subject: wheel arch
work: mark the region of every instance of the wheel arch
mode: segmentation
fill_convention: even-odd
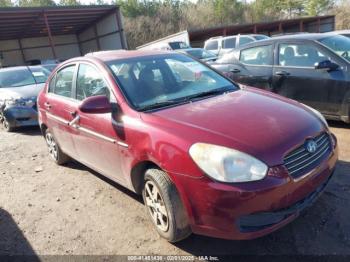
[[[144,177],[146,170],[147,170],[151,168],[156,168],[162,170],[163,170],[161,167],[154,162],[149,160],[145,160],[135,164],[131,170],[131,174],[130,172],[131,178],[131,183],[134,190],[137,194],[141,194],[142,193]]]

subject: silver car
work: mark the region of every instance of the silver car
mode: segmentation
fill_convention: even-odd
[[[39,66],[23,66],[19,67],[15,67],[0,69],[0,120],[5,130],[9,132],[14,130],[15,128],[25,126],[33,126],[38,125],[36,101],[38,93],[42,90],[48,77],[50,74],[50,69]]]

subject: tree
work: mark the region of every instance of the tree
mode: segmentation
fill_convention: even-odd
[[[326,12],[331,9],[334,5],[334,0],[308,0],[306,3],[306,11],[308,15],[312,16],[316,16]]]
[[[11,1],[12,0],[0,0],[0,7],[9,7],[13,6],[13,5]]]
[[[78,0],[60,0],[59,5],[62,6],[76,6],[81,5],[81,2]]]
[[[18,6],[23,7],[34,7],[51,6],[56,6],[56,3],[52,0],[19,0],[18,2]]]

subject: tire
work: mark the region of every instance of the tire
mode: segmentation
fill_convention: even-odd
[[[144,202],[149,216],[161,237],[172,243],[177,242],[186,238],[191,234],[191,230],[188,221],[185,209],[175,186],[164,171],[157,169],[148,169],[145,174],[144,181],[144,186],[142,192]]]
[[[12,127],[5,117],[2,119],[2,124],[5,131],[8,132],[12,132],[16,129],[13,127]]]
[[[56,141],[53,135],[49,129],[46,129],[45,134],[45,140],[49,150],[49,154],[50,156],[54,161],[57,165],[62,165],[68,162],[69,162],[70,158],[64,153],[62,151]]]

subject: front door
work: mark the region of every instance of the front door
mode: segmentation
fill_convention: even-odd
[[[47,100],[44,107],[47,117],[48,125],[62,151],[72,157],[76,157],[76,153],[73,142],[72,135],[75,131],[68,125],[72,118],[72,113],[74,112],[77,105],[77,101],[73,97],[74,84],[76,64],[66,66],[62,69],[51,79],[47,96]]]
[[[79,120],[74,125],[77,131],[77,134],[74,139],[74,143],[79,156],[79,160],[83,163],[110,178],[117,181],[122,184],[125,183],[125,179],[121,171],[120,150],[118,146],[118,135],[114,126],[111,113],[99,114],[83,113],[76,106],[75,113]],[[79,102],[89,97],[99,95],[105,95],[110,98],[111,102],[115,102],[115,97],[108,87],[99,70],[93,65],[85,63],[80,63],[78,71],[76,85],[76,98]]]
[[[346,75],[342,68],[333,71],[319,70],[314,67],[315,63],[327,60],[335,60],[329,53],[322,49],[312,42],[305,42],[301,43],[295,42],[286,43],[280,43],[278,47],[278,56],[273,71],[273,88],[276,93],[306,104],[316,109],[325,114],[337,114],[341,109],[342,99],[337,90],[346,83]]]

